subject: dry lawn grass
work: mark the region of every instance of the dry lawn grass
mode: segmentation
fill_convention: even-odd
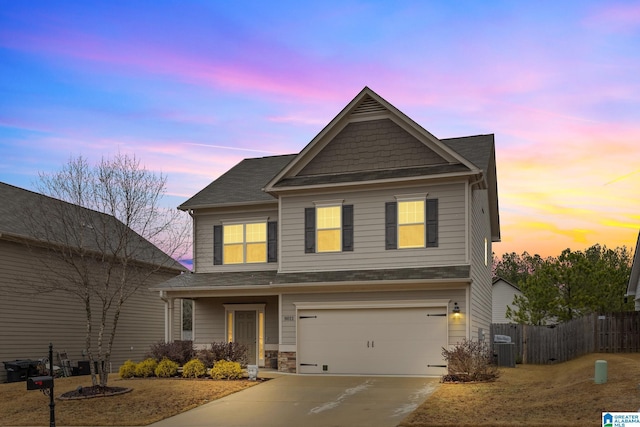
[[[443,384],[415,411],[400,424],[404,427],[459,426],[574,426],[578,427],[601,426],[601,413],[608,411],[638,411],[640,407],[640,354],[629,354],[592,354],[567,362],[554,365],[519,365],[515,368],[503,368],[499,379],[492,383],[460,384]],[[608,361],[608,380],[606,384],[594,384],[594,363],[599,359]]]
[[[122,395],[78,400],[64,401],[56,399],[55,406],[56,425],[67,426],[127,426],[146,425],[166,418],[257,384],[256,382],[246,380],[234,381],[216,381],[209,379],[153,379],[132,379],[128,380],[114,379],[109,381],[109,386],[132,388],[131,392]],[[16,383],[0,384],[0,426],[49,426],[49,397],[44,395],[39,391],[27,391],[25,381]],[[56,396],[75,389],[79,386],[91,386],[90,376],[68,378],[56,379],[54,391]]]

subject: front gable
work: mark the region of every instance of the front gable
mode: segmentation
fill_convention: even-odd
[[[377,170],[394,169],[445,164],[450,162],[389,118],[384,118],[375,120],[350,122],[296,175],[300,176],[347,173]]]
[[[273,193],[292,187],[341,183],[383,180],[391,176],[403,178],[447,173],[469,175],[480,173],[478,168],[451,148],[416,123],[370,89],[365,87],[289,164],[266,185],[265,191]],[[333,179],[310,180],[309,177],[320,177],[332,175]]]

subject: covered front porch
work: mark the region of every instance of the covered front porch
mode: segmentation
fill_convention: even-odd
[[[190,338],[193,342],[196,349],[210,348],[213,342],[235,342],[246,346],[249,364],[256,364],[261,367],[277,368],[279,333],[279,295],[264,295],[262,296],[186,297],[165,297],[165,341],[177,340]],[[184,301],[191,301],[191,327],[190,336],[186,337],[184,331]]]

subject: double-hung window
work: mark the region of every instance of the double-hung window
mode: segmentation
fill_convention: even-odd
[[[305,253],[313,253],[349,251],[353,251],[353,205],[344,205],[340,203],[318,203],[315,208],[305,208]]]
[[[277,259],[277,222],[249,222],[251,223],[231,224],[227,224],[214,226],[214,264],[234,264],[275,262]]]
[[[402,249],[432,247],[438,247],[438,199],[433,199],[422,197],[413,197],[411,198],[397,198],[397,202],[387,202],[385,208],[385,249]]]
[[[341,213],[341,206],[328,206],[324,207],[316,207],[317,225],[317,252],[336,252],[341,250],[341,232],[342,228]]]
[[[223,226],[223,258],[225,264],[254,263],[259,263],[266,262],[267,249],[266,246],[266,223],[249,223],[247,224],[235,224]]]
[[[397,205],[398,213],[398,248],[416,248],[425,247],[425,199],[420,200],[406,201],[398,201]]]

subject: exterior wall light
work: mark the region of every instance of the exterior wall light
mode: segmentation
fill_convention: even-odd
[[[460,308],[457,302],[454,302],[454,306],[452,311],[455,316],[460,315]]]

